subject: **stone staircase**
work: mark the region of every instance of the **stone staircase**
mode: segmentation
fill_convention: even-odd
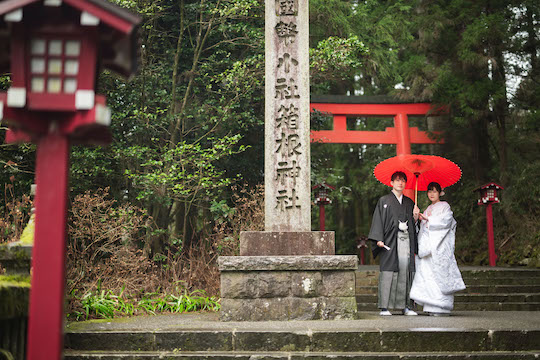
[[[540,269],[514,268],[460,267],[467,289],[455,294],[455,311],[540,311]],[[377,266],[361,266],[356,273],[356,293],[357,307],[359,311],[377,311],[377,289],[379,273]]]
[[[96,359],[104,360],[121,359],[131,360],[140,359],[290,359],[375,359],[379,360],[416,359],[536,359],[540,358],[540,351],[530,351],[538,346],[539,332],[526,333],[505,331],[492,333],[484,330],[472,330],[466,331],[453,329],[454,331],[427,330],[414,332],[406,331],[323,331],[308,333],[285,331],[162,331],[122,333],[118,332],[69,334],[67,344],[71,349],[65,351],[65,360]]]
[[[372,314],[361,320],[240,322],[219,322],[217,314],[185,314],[121,320],[112,322],[98,321],[67,325],[64,358],[68,360],[97,359],[103,360],[122,359],[128,360],[149,359],[179,359],[294,360],[308,359],[313,360],[333,359],[338,360],[405,360],[460,359],[493,360],[540,359],[540,324],[537,313],[517,312],[470,312],[466,315],[443,318],[394,316],[382,319]],[[211,320],[200,321],[201,316]]]
[[[357,320],[237,322],[219,322],[219,314],[209,313],[166,315],[113,320],[102,320],[67,324],[65,340],[65,360],[113,359],[136,360],[143,359],[282,360],[433,360],[438,359],[501,360],[540,359],[540,270],[521,269],[461,268],[468,289],[456,296],[456,310],[451,317],[403,316],[379,317],[376,311],[378,268],[362,267],[356,274],[356,290],[359,311]]]

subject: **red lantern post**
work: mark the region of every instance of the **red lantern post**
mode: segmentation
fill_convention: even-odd
[[[492,204],[496,203],[500,203],[498,191],[504,189],[503,187],[493,182],[486,184],[481,186],[474,190],[479,192],[480,196],[478,203],[480,205],[486,205],[486,217],[487,229],[488,243],[489,261],[489,265],[493,267],[496,266],[496,262],[497,256],[495,251],[494,236],[493,227]]]
[[[325,206],[332,203],[332,200],[328,197],[328,193],[336,189],[333,186],[329,185],[324,182],[316,185],[311,188],[315,191],[315,204],[319,206],[319,219],[320,231],[325,231]]]
[[[11,73],[11,86],[6,93],[0,93],[0,120],[4,119],[10,125],[6,135],[6,143],[29,141],[37,144],[36,171],[36,216],[28,331],[27,360],[53,360],[62,358],[63,340],[65,272],[66,222],[70,143],[107,144],[111,138],[108,128],[111,113],[105,104],[105,97],[95,94],[95,80],[99,72],[98,61],[105,67],[127,76],[134,73],[136,65],[136,30],[140,21],[138,17],[104,0],[7,0],[0,3],[0,27],[4,30],[0,36],[0,43],[9,44],[10,51],[0,53],[0,73]]]
[[[365,265],[366,264],[365,255],[365,251],[367,248],[367,242],[368,238],[366,236],[362,235],[363,236],[359,236],[356,240],[357,245],[357,249],[360,249],[360,263],[361,265]]]

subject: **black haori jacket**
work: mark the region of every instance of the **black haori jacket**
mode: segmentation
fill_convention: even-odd
[[[414,202],[408,197],[403,195],[401,205],[393,192],[380,198],[374,211],[371,228],[368,238],[373,241],[372,246],[373,257],[380,256],[380,270],[397,272],[399,269],[397,247],[397,237],[399,230],[399,220],[403,222],[407,221],[410,243],[410,252],[409,271],[415,271],[415,261],[414,257],[418,250],[416,226],[413,216]],[[376,245],[376,241],[383,241],[390,249],[381,248]]]

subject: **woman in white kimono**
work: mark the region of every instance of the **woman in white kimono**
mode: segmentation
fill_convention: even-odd
[[[423,311],[432,315],[440,315],[449,314],[453,308],[454,296],[455,292],[466,289],[454,255],[456,222],[448,203],[439,199],[443,194],[440,184],[433,182],[428,185],[428,198],[432,202],[419,217],[421,221],[418,239],[418,255],[416,259],[416,272],[410,293],[410,298],[423,307]]]

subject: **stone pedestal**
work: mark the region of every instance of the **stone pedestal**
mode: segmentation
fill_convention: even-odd
[[[335,255],[335,233],[332,231],[314,231],[296,232],[258,231],[245,231],[240,233],[240,256],[257,256],[268,255],[272,256],[289,255]]]
[[[345,255],[341,256],[323,255],[325,256],[235,256],[219,258],[219,266],[221,273],[221,312],[220,316],[222,321],[253,321],[288,320],[353,319],[356,315],[355,284],[355,271],[357,267],[357,257]]]

